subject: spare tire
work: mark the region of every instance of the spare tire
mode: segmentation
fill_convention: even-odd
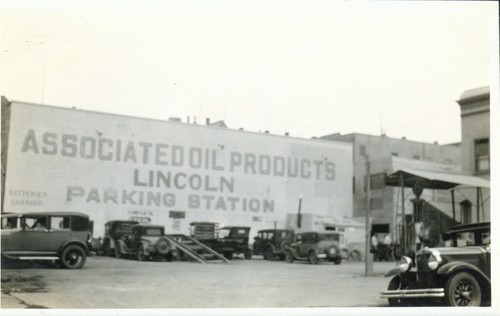
[[[161,239],[157,241],[156,246],[157,252],[163,255],[164,255],[170,252],[171,248],[170,245],[166,239]]]

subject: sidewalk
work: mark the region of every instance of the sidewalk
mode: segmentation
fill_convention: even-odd
[[[13,296],[6,294],[2,293],[1,295],[1,299],[0,303],[1,309],[7,308],[22,309],[27,308],[28,306],[18,299]]]

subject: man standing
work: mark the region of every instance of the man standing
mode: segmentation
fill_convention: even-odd
[[[374,261],[377,261],[379,257],[378,239],[375,233],[372,232],[371,243],[371,252],[373,253],[374,257]]]

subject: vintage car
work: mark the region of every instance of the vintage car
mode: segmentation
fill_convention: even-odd
[[[30,260],[46,260],[59,262],[62,267],[70,269],[77,269],[83,267],[87,257],[90,253],[91,249],[91,234],[89,230],[89,217],[85,214],[73,212],[38,212],[21,214],[5,213],[1,215],[1,249],[2,255],[9,259]]]
[[[253,255],[262,255],[265,260],[273,260],[278,258],[282,261],[285,257],[285,248],[290,246],[293,240],[294,233],[293,230],[285,229],[268,229],[264,230],[260,230],[257,235],[254,239],[253,250]]]
[[[456,226],[442,236],[448,247],[432,248],[424,248],[416,252],[414,259],[405,256],[401,258],[399,266],[388,271],[385,276],[393,276],[388,286],[388,290],[381,292],[381,298],[387,298],[390,306],[397,306],[431,304],[431,305],[444,303],[450,306],[477,306],[490,304],[491,296],[491,258],[490,235],[490,222],[467,224]]]
[[[173,257],[176,256],[176,249],[171,244],[165,236],[164,231],[164,226],[156,225],[137,224],[132,226],[130,234],[124,235],[116,241],[115,248],[115,257],[120,258],[124,256],[130,256],[135,258],[140,261],[143,261],[154,258],[163,258],[168,261],[172,261]]]
[[[238,255],[243,254],[245,259],[251,259],[252,255],[252,251],[249,246],[249,237],[250,227],[232,226],[227,226],[219,229],[217,235],[212,239],[205,239],[200,241],[217,252],[224,255],[224,257],[230,260],[232,259],[234,254]]]
[[[291,263],[295,260],[306,260],[313,264],[317,264],[320,260],[325,261],[330,261],[337,265],[341,263],[342,259],[339,245],[340,237],[339,232],[325,231],[323,232],[305,232],[294,235],[294,241],[290,246],[286,248],[286,261]]]
[[[121,220],[113,220],[105,223],[105,228],[104,237],[102,241],[102,245],[104,254],[108,256],[115,256],[115,251],[116,241],[120,239],[123,236],[132,233],[132,226],[139,224],[137,221]]]

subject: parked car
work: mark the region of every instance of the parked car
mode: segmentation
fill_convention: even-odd
[[[122,236],[127,235],[132,233],[132,226],[139,224],[137,221],[115,220],[105,222],[105,228],[104,237],[102,241],[103,249],[104,254],[108,256],[115,256],[115,249],[116,243]]]
[[[1,247],[2,255],[10,259],[29,260],[46,260],[59,262],[62,267],[70,269],[77,269],[83,267],[87,257],[90,253],[91,249],[91,234],[89,231],[89,217],[85,214],[73,212],[38,212],[40,213],[10,214],[5,213],[1,215]]]
[[[154,258],[163,258],[168,261],[172,261],[173,257],[176,256],[176,249],[171,244],[165,236],[164,231],[164,226],[156,225],[137,224],[132,226],[131,233],[123,236],[115,242],[115,257],[120,258],[123,256],[130,256],[135,258],[140,261],[143,261]]]
[[[254,239],[253,250],[253,255],[262,255],[265,260],[273,260],[278,258],[282,261],[285,257],[285,248],[290,246],[293,241],[294,234],[293,230],[285,229],[268,229],[264,230],[260,230],[257,235]]]
[[[437,248],[424,248],[416,252],[414,260],[404,255],[401,259],[399,266],[388,271],[385,276],[393,276],[388,286],[388,290],[381,292],[381,298],[387,298],[391,306],[400,306],[426,303],[435,304],[444,303],[451,306],[472,306],[489,305],[491,301],[491,257],[490,234],[490,222],[460,225],[453,228],[442,237],[449,246]]]
[[[325,261],[330,261],[337,265],[341,263],[342,259],[339,244],[340,238],[340,234],[337,232],[326,231],[328,232],[304,232],[295,235],[294,240],[290,247],[286,247],[286,261],[291,263],[295,260],[306,260],[313,264],[317,264],[320,260]]]
[[[212,239],[204,239],[200,241],[217,252],[224,255],[224,257],[230,260],[232,259],[234,254],[238,255],[243,254],[245,259],[251,259],[252,255],[252,251],[249,246],[249,237],[250,227],[232,226],[227,226],[219,229],[217,235]]]

